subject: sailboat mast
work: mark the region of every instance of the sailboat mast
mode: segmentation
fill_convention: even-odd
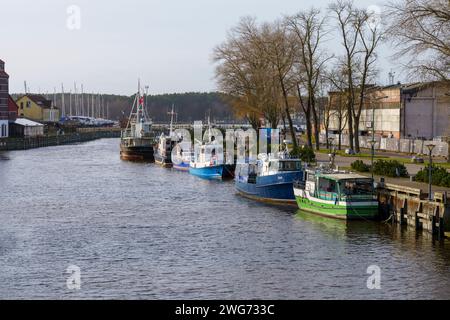
[[[81,86],[81,114],[82,116],[85,115],[84,104],[84,87],[82,83]]]
[[[69,96],[69,115],[72,116],[72,92],[70,89]]]
[[[61,84],[61,114],[62,112],[61,116],[65,116],[66,112],[65,107],[64,86],[65,85]]]

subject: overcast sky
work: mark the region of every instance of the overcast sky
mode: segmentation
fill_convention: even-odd
[[[59,92],[62,81],[67,89],[73,88],[73,83],[84,84],[85,92],[132,94],[136,89],[138,76],[142,79],[142,83],[150,85],[150,94],[195,91],[211,91],[216,89],[214,78],[214,66],[211,61],[212,48],[224,40],[227,31],[238,22],[239,18],[248,15],[256,17],[261,21],[274,19],[313,6],[326,8],[329,0],[170,0],[85,0],[2,0],[0,6],[0,59],[4,60],[10,77],[10,92],[24,92],[23,83],[25,79],[31,91],[52,92],[56,86]],[[391,53],[387,46],[380,49],[380,83],[387,83],[387,74],[392,66],[389,57]],[[67,10],[73,4],[81,9],[80,29],[76,29],[76,24]],[[362,7],[383,4],[378,0],[372,1],[360,0],[355,3]],[[332,49],[339,46],[338,40],[330,40],[327,46]]]

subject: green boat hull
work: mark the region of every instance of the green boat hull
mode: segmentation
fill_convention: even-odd
[[[296,200],[298,205],[301,210],[317,214],[323,216],[339,219],[352,220],[371,219],[375,219],[378,215],[378,205],[341,205],[318,202],[309,199],[304,197],[296,196]]]

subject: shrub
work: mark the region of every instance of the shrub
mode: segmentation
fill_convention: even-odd
[[[369,172],[370,170],[370,166],[366,164],[361,160],[357,160],[352,163],[351,164],[351,169],[360,172]]]
[[[432,184],[434,185],[446,187],[450,187],[450,173],[444,168],[436,166],[433,165],[432,170]],[[416,181],[429,183],[429,167],[427,166],[419,171],[415,177]]]
[[[315,153],[314,152],[313,148],[306,146],[299,146],[301,147],[297,147],[297,149],[293,149],[290,153],[292,156],[297,156],[304,162],[308,163],[312,163],[316,161]]]
[[[407,177],[408,173],[406,167],[401,163],[396,160],[381,160],[381,159],[374,162],[374,169],[373,167],[374,174],[379,175],[391,177]]]

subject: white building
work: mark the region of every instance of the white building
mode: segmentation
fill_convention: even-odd
[[[450,84],[443,82],[427,82],[423,83],[399,84],[381,87],[373,87],[368,92],[366,102],[362,109],[359,125],[360,135],[366,135],[371,133],[373,127],[376,135],[384,137],[424,139],[432,139],[436,137],[450,135]],[[329,130],[334,133],[339,133],[339,118],[346,119],[345,102],[345,93],[330,92],[329,97],[332,107]],[[347,124],[342,122],[343,134],[348,134]],[[338,117],[340,113],[335,110],[344,110],[345,115]]]

